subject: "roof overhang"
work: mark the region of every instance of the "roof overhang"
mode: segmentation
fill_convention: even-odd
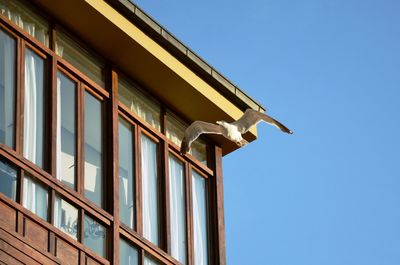
[[[169,51],[155,38],[146,33],[128,18],[126,14],[121,13],[113,6],[102,0],[71,0],[65,1],[43,0],[34,1],[44,9],[63,25],[68,28],[121,70],[135,79],[169,107],[183,116],[189,121],[200,120],[211,122],[219,120],[234,121],[242,115],[246,105],[240,104],[235,96],[230,96],[214,86],[175,55]],[[237,149],[236,145],[223,137],[217,136],[212,139],[222,147],[224,155]],[[250,142],[256,139],[257,135],[256,128],[254,127],[243,137]],[[248,103],[248,107],[255,108]],[[263,110],[260,106],[258,110]]]

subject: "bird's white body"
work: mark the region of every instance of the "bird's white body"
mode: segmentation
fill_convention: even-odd
[[[217,124],[221,125],[225,130],[226,128],[226,137],[230,140],[237,143],[242,142],[243,139],[241,134],[238,129],[237,126],[231,124],[224,121],[217,121]]]
[[[203,121],[195,121],[185,130],[185,134],[182,142],[180,152],[185,155],[190,149],[191,144],[202,134],[213,134],[222,135],[236,144],[241,147],[249,143],[242,137],[242,134],[246,133],[251,127],[257,125],[260,121],[264,121],[270,124],[275,126],[285,133],[292,134],[292,131],[291,131],[278,121],[269,116],[264,113],[251,109],[247,109],[243,115],[236,121],[229,123],[225,121],[218,121],[216,122],[218,125],[210,123]]]

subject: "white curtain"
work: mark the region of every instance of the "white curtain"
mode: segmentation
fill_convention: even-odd
[[[24,176],[23,187],[24,191],[23,200],[23,206],[43,219],[47,221],[47,210],[48,194],[46,189],[35,181],[29,177]]]
[[[55,197],[54,208],[54,225],[66,233],[74,239],[76,240],[77,238],[78,226],[78,210],[70,204],[65,201],[59,197],[57,196]]]
[[[157,145],[151,140],[145,136],[141,136],[141,157],[142,175],[143,219],[143,236],[150,241],[156,245],[160,244],[159,243],[159,235],[158,202],[158,192],[157,155]]]
[[[62,161],[61,140],[61,81],[59,76],[57,76],[57,112],[56,133],[56,177],[58,180],[62,180]]]
[[[208,254],[207,231],[207,217],[206,200],[205,196],[206,194],[205,179],[201,177],[198,173],[194,172],[192,177],[193,201],[193,226],[194,232],[194,255],[195,265],[204,265],[208,264]]]
[[[36,64],[35,60],[34,55],[31,51],[27,49],[25,59],[25,86],[24,109],[24,144],[23,153],[26,158],[35,163],[37,163],[38,160],[36,152],[37,138],[37,97],[38,92],[36,70]]]
[[[185,211],[185,191],[183,167],[182,163],[178,161],[174,157],[170,156],[169,159],[169,175],[170,197],[170,207],[171,251],[171,255],[178,260],[184,264],[186,264],[186,234]]]
[[[0,13],[6,17],[29,34],[37,39],[47,46],[48,46],[49,42],[48,27],[49,27],[46,21],[36,15],[30,10],[26,7],[25,7],[20,3],[10,1],[4,5],[0,4]]]

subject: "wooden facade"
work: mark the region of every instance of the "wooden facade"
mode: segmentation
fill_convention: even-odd
[[[192,197],[193,199],[192,172],[198,172],[206,181],[207,198],[208,250],[208,264],[225,264],[225,239],[222,172],[222,149],[213,139],[205,139],[207,146],[207,163],[202,163],[192,156],[179,154],[179,147],[165,135],[167,110],[175,108],[169,104],[163,104],[161,99],[161,131],[156,130],[142,118],[118,100],[119,77],[126,70],[104,58],[107,64],[104,70],[105,86],[101,86],[56,53],[56,38],[60,25],[56,17],[43,13],[50,26],[50,39],[48,47],[0,14],[0,29],[16,40],[16,48],[15,141],[14,148],[0,142],[0,158],[15,169],[17,173],[16,196],[14,201],[0,192],[0,264],[120,264],[120,239],[122,238],[136,248],[139,254],[138,264],[145,264],[145,257],[151,257],[160,264],[182,264],[170,255],[171,250],[169,166],[168,159],[171,154],[182,163],[184,170],[185,196],[186,250],[187,256],[185,264],[195,265],[193,237],[194,233]],[[45,95],[44,164],[41,168],[25,158],[23,154],[24,98],[24,60],[27,47],[45,61]],[[71,188],[55,177],[56,173],[57,75],[59,71],[76,83],[76,147],[75,188]],[[86,91],[102,103],[102,138],[103,154],[102,161],[103,169],[102,208],[85,197],[84,184],[84,116],[85,102],[84,98]],[[145,135],[157,144],[157,152],[159,183],[159,220],[160,238],[158,246],[143,237],[142,196],[142,164],[140,160],[141,144],[141,135]],[[120,117],[129,123],[133,132],[135,195],[134,229],[129,227],[121,222],[119,204],[119,157],[118,121]],[[23,182],[26,175],[45,187],[48,197],[47,220],[44,220],[22,206],[24,191]],[[76,240],[54,226],[55,197],[67,202],[78,210],[78,228]],[[106,249],[104,256],[99,255],[83,243],[84,219],[87,215],[105,228]],[[186,117],[183,112],[176,115]]]

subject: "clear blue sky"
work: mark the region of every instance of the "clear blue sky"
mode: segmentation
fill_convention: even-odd
[[[224,0],[182,1],[139,0],[135,2],[207,61],[267,108],[270,114],[283,122],[295,132],[294,136],[285,135],[265,123],[259,126],[259,139],[246,147],[224,158],[224,173],[228,265],[266,264],[271,265],[400,265],[400,65],[400,0],[264,0],[242,1]]]

